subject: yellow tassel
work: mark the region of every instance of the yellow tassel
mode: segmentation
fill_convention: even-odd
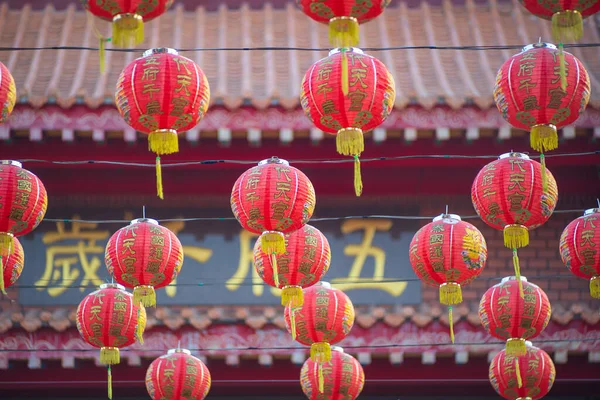
[[[548,190],[547,173],[545,159],[543,152],[540,156],[541,167],[542,185],[543,193],[546,194]]]
[[[517,248],[513,249],[513,267],[514,265],[515,276],[518,282],[519,292],[520,298],[524,298],[523,286],[522,283],[520,269],[520,265],[518,256],[517,252]]]
[[[504,245],[508,248],[512,249],[526,247],[529,243],[529,237],[528,230],[525,226],[517,224],[513,224],[505,226],[504,231]]]
[[[359,46],[359,25],[356,18],[344,16],[345,17],[340,17],[332,18],[329,23],[329,40],[332,47],[339,48],[346,48]]]
[[[276,231],[266,231],[260,236],[261,244],[262,251],[267,254],[276,254],[278,255],[285,254],[286,250],[285,242],[285,238],[283,233]]]
[[[179,149],[178,146],[178,138],[177,131],[170,129],[160,129],[162,130],[157,130],[150,133],[148,139],[149,146],[149,150],[158,155],[163,155],[177,153]]]
[[[531,148],[541,153],[556,149],[558,146],[558,137],[557,130],[555,126],[550,124],[540,124],[532,126],[530,134],[530,144]]]
[[[125,48],[132,47],[141,44],[144,40],[144,28],[143,19],[140,15],[131,13],[130,13],[116,15],[113,19],[112,30],[112,41],[115,47]]]
[[[289,306],[293,308],[297,308],[303,306],[303,289],[299,286],[287,286],[282,289],[281,298],[281,304],[284,306]]]
[[[100,68],[100,74],[104,74],[105,72],[105,53],[106,55],[105,47],[106,39],[100,36],[99,41],[99,61],[100,65],[99,70]]]
[[[590,283],[590,293],[593,298],[600,299],[600,278],[599,276],[595,276],[591,278]]]
[[[0,233],[0,256],[9,256],[13,254],[14,250],[14,238],[13,234],[5,232],[1,232],[3,233]]]
[[[447,305],[453,305],[458,304],[462,302],[462,292],[461,288],[459,284],[454,282],[448,282],[440,285],[439,289],[440,303]]]
[[[110,364],[108,367],[108,399],[112,399],[112,374]]]
[[[563,43],[562,42],[558,44],[559,56],[559,74],[561,89],[565,92],[567,87],[566,70],[566,66]]]
[[[354,155],[354,182],[355,196],[360,197],[362,193],[363,189],[362,177],[361,172],[360,160],[358,155]]]
[[[526,343],[524,339],[520,338],[512,338],[507,340],[506,347],[506,354],[508,355],[517,357],[526,355],[527,351]]]
[[[144,311],[142,304],[138,309],[137,317],[136,336],[137,341],[141,344],[145,343],[144,342],[143,337],[144,329],[145,331],[146,320],[145,309]]]
[[[522,385],[522,380],[519,363],[519,358],[517,357],[514,358],[515,364],[515,371],[517,379],[518,387],[519,388],[521,388],[523,384]]]
[[[345,48],[340,51],[342,52],[341,73],[341,84],[342,92],[344,96],[347,96],[349,91],[348,65],[348,61],[346,52]]]
[[[331,361],[331,347],[329,343],[325,342],[316,342],[311,345],[310,358],[315,362],[323,363]]]
[[[276,254],[272,252],[271,256],[271,260],[273,272],[273,276],[274,282],[276,287],[279,288],[280,283],[279,278],[279,274],[278,270]]]
[[[153,286],[146,285],[142,285],[134,288],[133,295],[135,304],[142,303],[146,307],[156,306],[156,295],[155,290]]]
[[[351,156],[360,155],[364,150],[364,142],[363,133],[360,128],[344,128],[337,131],[336,142],[337,152],[342,155]]]
[[[448,312],[450,331],[450,335],[451,341],[454,345],[455,340],[453,324],[453,311],[452,306],[449,306],[448,308]]]
[[[100,353],[100,362],[107,365],[120,364],[120,353],[119,348],[113,347],[102,347]]]
[[[572,43],[581,39],[583,35],[583,19],[579,11],[573,10],[566,10],[554,14],[552,18],[552,35],[555,42],[562,43]]]
[[[4,271],[4,259],[5,257],[1,255],[0,256],[0,291],[4,294],[6,295],[7,294],[5,290]]]
[[[323,393],[324,391],[324,376],[323,372],[322,363],[319,363],[318,366],[318,389],[320,393]]]
[[[296,320],[295,318],[296,308],[293,308],[293,306],[290,310],[290,317],[291,333],[293,340],[295,340],[297,336],[296,327],[296,323],[295,325]]]
[[[157,195],[160,199],[164,199],[163,187],[162,176],[162,172],[160,156],[156,156],[156,177],[157,191]]]

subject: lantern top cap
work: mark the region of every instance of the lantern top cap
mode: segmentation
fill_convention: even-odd
[[[146,50],[142,55],[143,57],[147,57],[154,54],[167,54],[178,55],[178,53],[175,49],[169,48],[151,48],[153,49]]]
[[[331,350],[334,351],[341,352],[339,353],[344,353],[344,349],[342,347],[338,346],[331,346]]]
[[[99,289],[106,289],[110,288],[125,291],[125,287],[119,284],[115,283],[104,283],[106,284],[101,284],[99,287]]]
[[[434,218],[433,217],[433,222],[442,221],[445,223],[454,224],[461,221],[461,217],[459,215],[453,214],[440,214],[440,215]]]
[[[359,48],[353,47],[349,47],[351,48],[347,48],[346,52],[347,52],[364,55],[364,52]],[[338,53],[341,53],[341,48],[335,48],[329,51],[328,57]]]
[[[540,48],[546,48],[550,49],[557,50],[557,49],[556,45],[550,43],[540,42],[538,43],[530,44],[522,48],[522,52],[525,52],[533,49]]]
[[[135,219],[130,222],[130,225],[133,225],[139,223],[149,223],[155,225],[159,225],[158,221],[153,219],[147,218],[137,218],[139,219]]]
[[[187,355],[191,355],[191,353],[189,350],[180,348],[176,348],[178,349],[169,349],[167,353],[167,355],[169,355],[177,353],[182,353]]]
[[[591,214],[600,213],[600,208],[592,208],[584,211],[584,216],[591,215]]]
[[[9,160],[1,160],[0,163],[0,165],[10,165],[15,166],[19,168],[22,168],[22,163],[18,162],[19,161]]]
[[[280,164],[284,165],[289,166],[289,162],[287,160],[281,159],[277,157],[273,156],[271,158],[263,160],[258,163],[259,166],[269,164]]]
[[[501,283],[504,283],[510,281],[517,280],[516,276],[509,276],[511,277],[506,277],[501,280]],[[526,277],[521,275],[521,277],[520,277],[522,282],[527,282],[527,278]]]
[[[515,152],[511,152],[509,153],[505,153],[499,156],[499,159],[509,158],[510,157],[527,159],[528,160],[530,159],[528,155],[524,153]]]
[[[328,289],[331,289],[331,284],[328,282],[324,281],[320,281],[315,285],[318,285],[324,287]]]

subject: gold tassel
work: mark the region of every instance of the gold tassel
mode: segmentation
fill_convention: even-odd
[[[359,46],[359,25],[356,18],[344,16],[340,17],[332,18],[329,23],[329,40],[332,47],[339,48],[346,48]]]
[[[562,43],[576,42],[583,37],[583,19],[579,11],[573,10],[567,10],[555,13],[552,17],[552,35],[555,42]]]
[[[134,302],[137,304],[142,303],[144,307],[156,306],[156,295],[155,290],[153,286],[145,285],[135,287],[133,292]]]
[[[593,298],[600,299],[600,278],[599,276],[595,276],[591,278],[590,283],[590,293]]]
[[[543,193],[546,194],[548,190],[547,173],[546,169],[545,156],[542,152],[540,155],[541,168],[542,184]]]
[[[517,378],[518,388],[521,388],[522,386],[522,379],[520,371],[519,360],[518,356],[514,358],[515,364],[515,371]]]
[[[520,265],[518,255],[516,247],[514,250],[513,248],[513,267],[514,265],[515,276],[518,282],[519,292],[520,297],[524,299],[524,294],[520,270]]]
[[[144,343],[143,339],[143,335],[145,328],[146,322],[145,313],[141,310],[143,310],[143,306],[141,304],[138,308],[137,319],[136,334],[136,338],[139,343],[142,344]]]
[[[541,153],[556,149],[558,146],[558,137],[557,130],[555,126],[550,124],[539,124],[531,127],[530,138],[530,144],[531,148]]]
[[[349,91],[348,65],[348,61],[346,52],[345,48],[341,50],[342,55],[341,70],[341,84],[342,92],[344,96],[347,96]]]
[[[340,129],[337,133],[336,138],[336,142],[337,152],[342,155],[351,156],[360,155],[364,150],[364,142],[363,133],[360,128],[354,128],[346,128]]]
[[[439,289],[440,303],[447,305],[453,305],[458,304],[462,302],[462,292],[461,288],[459,284],[454,282],[448,282],[440,285]]]
[[[133,13],[117,14],[113,19],[112,30],[112,41],[115,47],[123,48],[134,47],[140,44],[144,41],[144,25],[142,16]]]
[[[518,224],[512,224],[504,227],[504,245],[508,248],[512,249],[526,247],[529,243],[529,237],[528,230],[525,226]]]
[[[3,233],[0,233],[0,256],[9,256],[13,254],[14,252],[14,238],[13,234],[5,232],[1,232]]]
[[[108,367],[108,399],[112,399],[112,374],[110,364]]]
[[[1,293],[5,295],[7,294],[5,290],[4,271],[4,260],[5,256],[0,255],[0,289]]]
[[[289,306],[293,308],[297,308],[302,306],[304,298],[303,297],[303,289],[299,286],[287,286],[282,289],[281,296],[281,304],[284,306]]]
[[[559,74],[561,89],[565,92],[567,87],[566,70],[566,64],[564,52],[564,47],[562,42],[558,44],[559,56]]]
[[[454,345],[455,340],[453,324],[453,311],[452,306],[449,306],[448,309],[449,324],[450,330],[450,335],[451,341]]]
[[[323,372],[322,363],[319,363],[318,366],[318,387],[319,393],[323,393],[324,391],[324,376]]]
[[[354,182],[355,196],[360,197],[362,193],[363,189],[362,177],[361,172],[360,160],[358,155],[354,155]]]
[[[315,362],[323,363],[331,361],[331,347],[329,343],[325,342],[316,342],[311,345],[310,358]]]
[[[293,340],[295,340],[297,336],[296,327],[296,323],[295,325],[296,320],[295,318],[296,308],[292,307],[290,309],[290,317],[291,333]]]
[[[99,61],[100,65],[99,70],[100,68],[100,74],[104,74],[105,72],[105,57],[106,53],[105,48],[106,39],[100,36],[99,41]]]
[[[278,255],[285,254],[286,250],[285,241],[285,237],[283,233],[276,231],[266,231],[260,236],[261,244],[262,251],[267,254],[276,254]]]
[[[157,191],[157,195],[160,199],[164,199],[163,189],[162,176],[162,172],[160,156],[156,156],[156,177]]]
[[[150,133],[148,139],[149,146],[149,150],[158,155],[163,155],[176,153],[179,151],[178,144],[178,136],[176,130],[168,129],[160,129],[162,130],[157,130]]]
[[[102,347],[100,353],[100,362],[107,365],[120,364],[120,353],[119,348],[113,347]]]
[[[273,277],[276,288],[277,287],[278,289],[280,284],[279,279],[279,274],[278,270],[276,254],[272,252],[271,256],[271,260],[273,272]]]
[[[512,338],[507,340],[506,347],[506,354],[508,355],[517,357],[526,355],[527,351],[526,343],[524,339],[520,338]]]

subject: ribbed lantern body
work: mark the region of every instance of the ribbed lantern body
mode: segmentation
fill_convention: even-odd
[[[527,399],[535,400],[540,399],[549,393],[553,385],[556,374],[554,365],[551,358],[545,351],[533,346],[528,343],[526,354],[520,357],[516,357],[506,354],[506,350],[502,350],[495,356],[490,365],[489,372],[489,376],[490,382],[498,394],[508,400]],[[517,375],[520,374],[521,386],[519,388],[519,379]]]
[[[23,269],[24,263],[24,251],[18,239],[14,238],[12,243],[13,251],[11,255],[0,257],[0,272],[2,280],[0,283],[0,291],[13,285],[19,278]]]
[[[15,83],[13,77],[8,69],[4,64],[0,62],[0,124],[4,123],[8,118],[12,112],[16,101],[16,88]]]
[[[530,12],[538,17],[550,20],[557,13],[567,11],[576,11],[580,13],[583,18],[590,16],[600,11],[600,2],[595,0],[554,0],[550,1],[530,0],[519,0],[520,3]]]
[[[190,399],[203,400],[207,395],[211,386],[211,376],[209,371],[205,364],[197,358],[189,354],[187,350],[176,349],[178,350],[170,350],[169,353],[158,358],[151,363],[147,371],[145,380],[148,393],[153,400],[171,400]]]
[[[362,1],[358,2],[354,0],[297,0],[303,12],[313,20],[324,23],[328,23],[332,18],[339,17],[353,17],[360,23],[366,22],[380,15],[389,4],[391,0],[369,1]]]
[[[136,14],[142,17],[144,21],[149,21],[163,14],[172,4],[174,0],[107,0],[103,1],[93,0],[81,0],[83,5],[89,12],[98,17],[112,22],[114,17],[120,14]]]

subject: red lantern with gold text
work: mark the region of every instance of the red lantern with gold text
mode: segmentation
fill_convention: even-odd
[[[115,97],[117,108],[127,124],[138,131],[149,135],[149,149],[156,154],[157,182],[157,194],[162,200],[163,196],[160,156],[178,152],[178,133],[190,130],[198,124],[207,111],[210,95],[209,85],[205,75],[197,64],[191,60],[179,55],[174,49],[161,48],[147,50],[142,56],[125,67],[118,80]]]
[[[553,386],[556,374],[555,368],[552,360],[546,352],[534,346],[528,340],[526,343],[526,354],[519,357],[515,357],[507,354],[505,350],[500,351],[493,359],[490,365],[489,372],[489,376],[490,382],[498,394],[508,400],[535,400],[540,399],[547,395]]]
[[[598,246],[600,243],[600,208],[586,210],[583,216],[576,219],[569,224],[564,230],[560,239],[560,252],[562,260],[566,267],[576,276],[590,280],[590,294],[595,298],[600,298],[600,249]]]
[[[330,361],[322,364],[323,386],[323,391],[319,392],[319,364],[315,362],[310,358],[306,360],[301,370],[300,380],[303,392],[309,400],[319,400],[323,399],[334,400],[355,400],[359,395],[363,388],[365,379],[363,369],[359,362],[352,356],[345,353],[341,347],[332,346],[332,356]]]
[[[257,240],[254,249],[254,265],[258,274],[265,283],[276,288],[282,289],[282,305],[286,306],[299,307],[303,304],[303,289],[316,284],[325,274],[329,268],[331,258],[330,247],[326,237],[317,229],[309,225],[305,225],[297,231],[285,235],[285,253],[279,255],[262,252],[261,240]]]
[[[363,132],[369,131],[380,125],[392,111],[395,99],[395,88],[394,79],[383,63],[375,58],[365,54],[360,49],[353,48],[341,50],[335,49],[330,52],[329,56],[313,64],[306,73],[302,82],[301,101],[304,112],[317,128],[335,135],[338,154],[355,157],[355,192],[358,197],[362,192],[362,180],[360,174],[359,156],[364,150]]]
[[[155,359],[150,365],[147,371],[145,380],[148,393],[153,400],[169,400],[190,399],[203,400],[207,395],[211,386],[211,376],[209,371],[205,364],[197,358],[191,355],[188,349],[170,349],[167,354]]]
[[[285,253],[285,239],[284,234],[293,232],[304,226],[312,216],[316,201],[313,185],[306,175],[299,170],[289,165],[287,161],[274,157],[263,161],[242,174],[234,184],[230,200],[232,212],[243,228],[253,233],[260,234],[261,248],[264,253],[281,255]]]
[[[108,270],[118,283],[133,290],[134,300],[137,303],[141,302],[144,306],[156,306],[156,298],[155,289],[167,286],[176,278],[183,264],[184,256],[182,245],[174,233],[153,219],[142,218],[131,221],[130,225],[119,230],[111,237],[106,247],[105,260]]]
[[[15,83],[13,77],[8,69],[4,64],[0,62],[0,124],[4,123],[12,112],[16,101],[16,88]]]
[[[512,57],[502,65],[497,75],[494,97],[497,106],[503,117],[515,128],[530,131],[530,146],[541,153],[558,148],[558,138],[557,129],[574,123],[587,106],[590,95],[590,80],[584,65],[572,54],[564,52],[564,79],[561,84],[561,70],[559,51],[554,45],[542,43],[525,46],[522,52]]]
[[[116,284],[103,284],[94,292],[86,296],[78,306],[76,316],[76,324],[81,337],[89,344],[100,349],[100,363],[108,365],[108,397],[112,399],[112,380],[111,365],[120,364],[120,353],[119,349],[134,344],[136,340],[143,342],[142,336],[145,328],[146,318],[146,312],[143,306],[133,300],[133,295],[127,292],[123,286]]]
[[[418,277],[425,283],[431,286],[439,287],[440,299],[441,303],[449,306],[450,337],[453,343],[454,339],[452,305],[462,303],[462,294],[461,285],[466,285],[476,278],[484,269],[487,258],[487,247],[484,237],[478,229],[470,224],[461,220],[460,216],[452,214],[442,214],[418,231],[412,239],[409,256],[412,267]]]
[[[530,159],[527,155],[519,153],[508,153],[500,156],[498,160],[488,164],[479,172],[473,183],[471,194],[472,202],[476,212],[487,225],[499,230],[503,230],[505,247],[513,250],[513,260],[516,277],[520,276],[520,268],[517,249],[529,245],[529,232],[545,223],[553,213],[558,199],[558,191],[556,182],[549,170],[545,170],[539,163]],[[546,174],[546,190],[544,189],[542,175]]]
[[[172,4],[174,0],[114,0],[108,1],[86,0],[81,0],[85,9],[95,16],[108,21],[112,21],[112,36],[111,41],[115,47],[133,47],[140,44],[144,41],[144,23],[149,21],[163,14]]]
[[[507,354],[517,356],[525,355],[526,351],[525,341],[536,337],[546,328],[551,316],[551,308],[550,303],[544,291],[536,285],[528,282],[525,277],[521,277],[524,297],[519,296],[519,287],[516,277],[507,277],[486,291],[480,302],[479,309],[479,316],[482,324],[491,336],[503,340],[507,340],[506,348]]]
[[[0,290],[6,294],[5,289],[13,285],[17,281],[21,274],[24,264],[24,254],[22,246],[17,238],[13,238],[12,247],[13,245],[13,251],[11,255],[0,257],[0,281]]]

